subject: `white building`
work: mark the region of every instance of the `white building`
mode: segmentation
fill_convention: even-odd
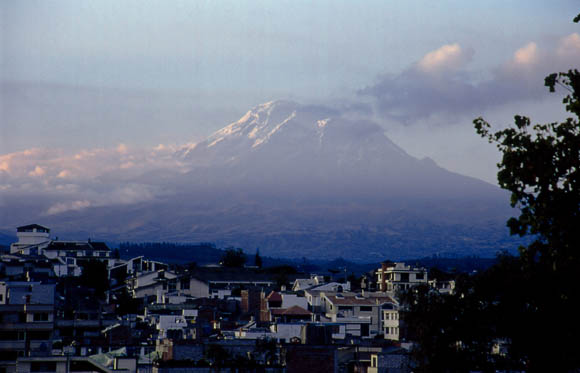
[[[395,303],[391,304],[384,304],[381,311],[382,313],[382,326],[384,338],[390,340],[400,340],[402,321],[400,320],[400,316],[398,304]]]
[[[115,260],[111,258],[111,250],[104,242],[80,241],[64,241],[54,240],[50,238],[50,229],[46,227],[36,224],[17,227],[17,233],[18,241],[10,245],[10,253],[27,257],[35,257],[42,256],[53,260],[53,270],[56,276],[79,276],[81,272],[82,261],[97,260],[105,263],[108,268],[115,266]]]
[[[344,293],[321,293],[322,305],[322,310],[326,318],[335,323],[341,323],[346,325],[346,333],[357,337],[370,338],[374,337],[383,331],[382,317],[384,308],[389,308],[396,303],[393,299],[387,296],[376,294],[370,294],[364,297],[362,294]]]
[[[17,227],[17,234],[18,242],[11,244],[10,249],[10,254],[35,255],[40,255],[38,250],[48,246],[51,242],[50,235],[50,229],[46,227],[36,224]]]
[[[412,267],[403,263],[383,262],[381,266],[376,273],[377,277],[377,282],[379,286],[379,290],[385,292],[394,292],[398,290],[404,290],[416,285],[423,283],[427,283],[427,270],[423,268]]]

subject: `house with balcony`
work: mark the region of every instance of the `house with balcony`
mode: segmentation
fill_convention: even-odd
[[[382,332],[382,310],[384,305],[396,303],[393,299],[382,294],[369,294],[365,295],[352,293],[321,293],[322,305],[322,310],[326,319],[335,323],[346,324],[346,333],[355,337],[368,338],[372,338]]]
[[[379,289],[382,292],[388,292],[393,293],[399,290],[405,290],[416,285],[428,282],[427,270],[425,268],[413,267],[404,263],[397,263],[386,261],[381,264],[381,267],[375,272]]]
[[[18,241],[10,245],[10,254],[15,254],[24,257],[45,257],[52,261],[54,274],[59,277],[66,276],[80,276],[81,272],[81,268],[84,262],[91,260],[97,260],[105,263],[109,267],[115,266],[115,261],[111,256],[111,250],[104,242],[82,241],[62,241],[50,238],[50,229],[46,227],[36,224],[22,226],[17,227],[17,235]]]

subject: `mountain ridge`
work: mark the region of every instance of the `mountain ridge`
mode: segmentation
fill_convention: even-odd
[[[305,256],[322,259],[332,256],[340,256],[358,261],[381,260],[385,257],[427,256],[436,253],[453,251],[462,255],[492,256],[499,250],[516,248],[504,224],[510,213],[507,194],[491,184],[443,169],[432,160],[414,158],[389,139],[381,126],[374,122],[343,117],[337,110],[321,106],[303,105],[290,101],[272,101],[255,107],[240,118],[197,143],[182,146],[171,155],[184,169],[180,172],[161,169],[134,177],[128,181],[153,186],[160,191],[154,198],[134,204],[99,206],[40,217],[43,223],[64,235],[80,236],[97,235],[108,240],[206,242],[252,249],[258,247],[264,255]]]

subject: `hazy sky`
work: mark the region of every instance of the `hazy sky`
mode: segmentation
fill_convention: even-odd
[[[475,135],[470,120],[480,115],[502,124],[509,124],[514,113],[528,113],[539,120],[550,120],[560,115],[558,102],[562,96],[546,94],[542,77],[550,71],[580,66],[580,26],[570,21],[580,10],[578,0],[394,1],[349,1],[329,0],[307,1],[160,1],[0,0],[1,21],[0,62],[0,156],[0,172],[16,168],[5,161],[34,147],[76,152],[99,148],[135,148],[160,144],[177,145],[198,140],[238,118],[255,105],[275,99],[291,99],[303,103],[370,107],[366,113],[385,127],[388,136],[416,157],[429,156],[447,168],[493,182],[497,155],[489,145]]]

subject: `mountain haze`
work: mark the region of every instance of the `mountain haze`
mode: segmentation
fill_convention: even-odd
[[[326,107],[301,105],[290,101],[274,101],[257,106],[237,121],[216,132],[203,141],[178,148],[171,156],[182,167],[178,170],[160,169],[132,176],[131,182],[147,185],[161,191],[153,198],[140,203],[94,207],[38,217],[39,222],[49,226],[62,237],[90,235],[112,240],[214,242],[220,245],[240,246],[252,252],[257,246],[264,255],[322,258],[343,257],[361,261],[428,255],[442,252],[463,254],[492,255],[498,250],[512,247],[504,222],[509,215],[506,194],[488,183],[447,171],[428,159],[417,160],[387,138],[382,127],[374,122],[343,117],[338,111]]]

